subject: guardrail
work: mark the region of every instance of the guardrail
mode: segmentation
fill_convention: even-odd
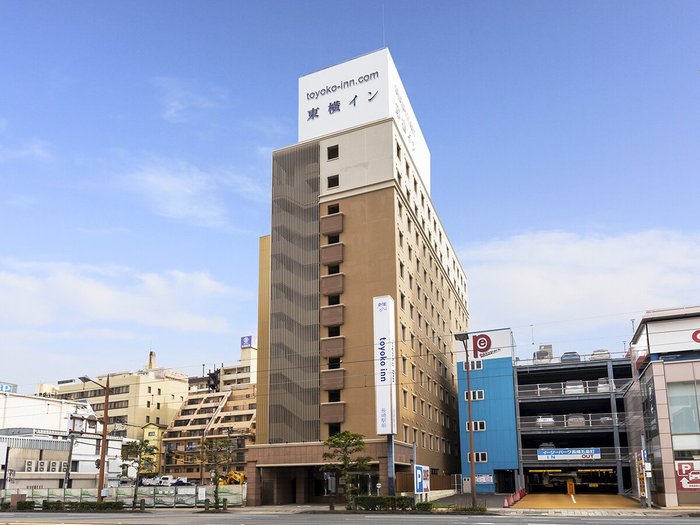
[[[591,413],[587,414],[574,413],[566,415],[561,415],[543,414],[536,416],[524,416],[519,419],[521,431],[536,430],[552,430],[565,429],[569,430],[584,429],[611,429],[617,426],[625,426],[625,418],[623,414],[601,413]]]
[[[629,384],[633,380],[629,379],[608,380],[610,379],[601,379],[592,381],[572,380],[563,382],[536,384],[527,384],[518,386],[518,397],[523,398],[552,397],[575,395],[598,394],[608,394],[613,390],[616,392],[622,392]]]

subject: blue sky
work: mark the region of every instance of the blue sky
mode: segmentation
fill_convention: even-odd
[[[269,232],[270,151],[296,142],[297,77],[388,45],[432,153],[432,198],[468,274],[472,329],[513,326],[522,356],[535,344],[553,343],[557,352],[607,347],[618,351],[644,309],[700,303],[700,96],[700,3],[634,1],[334,2],[330,1],[224,2],[0,2],[0,258],[0,351],[4,358],[1,380],[19,383],[21,391],[32,392],[35,383],[144,366],[149,348],[157,351],[160,364],[195,374],[205,366],[237,359],[239,336],[256,333],[258,237]]]

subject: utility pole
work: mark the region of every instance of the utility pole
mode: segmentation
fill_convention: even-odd
[[[104,487],[106,454],[108,446],[108,440],[107,438],[108,432],[107,428],[109,419],[108,418],[109,400],[110,382],[109,373],[107,376],[106,385],[104,389],[105,394],[104,399],[104,408],[103,423],[101,443],[101,448],[99,472],[98,483],[98,496],[97,501],[102,502],[103,500],[102,491]]]
[[[475,455],[473,433],[472,400],[472,395],[470,379],[470,368],[469,351],[467,346],[467,342],[469,337],[469,333],[464,332],[454,334],[456,340],[461,341],[464,345],[466,357],[466,364],[465,368],[466,374],[466,383],[468,414],[469,448],[470,477],[471,505],[474,509],[477,505],[476,492]]]

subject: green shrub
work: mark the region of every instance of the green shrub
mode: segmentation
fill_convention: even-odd
[[[83,501],[81,502],[72,502],[66,506],[66,510],[69,510],[73,512],[84,512],[117,511],[123,510],[124,506],[124,501],[105,501],[101,502],[89,501]]]
[[[10,506],[10,502],[8,501],[4,501],[0,502],[0,511],[5,511],[9,510]]]
[[[420,502],[416,503],[416,509],[419,511],[431,511],[433,507],[433,502],[428,501],[426,502]]]
[[[42,510],[47,511],[64,511],[65,509],[64,502],[59,500],[55,501],[43,500],[42,503]]]
[[[478,506],[457,506],[452,509],[453,512],[464,513],[475,514],[486,513],[488,509],[484,506],[476,505]]]
[[[20,511],[33,511],[34,509],[34,501],[30,500],[26,500],[24,501],[18,501],[17,504],[17,510]]]
[[[379,510],[383,511],[392,510],[407,510],[413,508],[413,498],[405,496],[397,496],[393,497],[387,496],[359,496],[354,499],[358,510],[375,511]]]

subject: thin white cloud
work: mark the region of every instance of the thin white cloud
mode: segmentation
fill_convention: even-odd
[[[567,341],[569,345],[622,347],[622,339],[631,332],[631,320],[647,309],[700,303],[700,234],[661,230],[651,230],[617,235],[582,235],[564,232],[538,232],[473,244],[462,249],[459,254],[469,278],[470,328],[476,330],[506,326],[518,327],[516,339],[520,343]]]
[[[157,88],[161,95],[162,110],[161,115],[164,120],[171,123],[184,123],[194,114],[203,110],[216,109],[225,105],[227,98],[227,91],[217,87],[196,90],[185,85],[183,81],[170,77],[157,77],[152,80],[153,85]]]
[[[140,273],[122,267],[108,266],[75,265],[63,262],[5,261],[0,261],[0,327],[10,330],[21,330],[25,327],[44,329],[69,333],[115,333],[116,327],[143,327],[162,328],[185,332],[223,333],[230,329],[229,321],[218,312],[222,310],[221,303],[234,297],[249,298],[253,295],[246,291],[237,290],[217,281],[205,272],[190,273],[176,270],[153,273]]]
[[[206,172],[191,164],[184,162],[175,162],[157,159],[145,162],[126,177],[126,182],[129,188],[139,194],[149,205],[157,215],[206,227],[223,228],[232,227],[232,217],[225,202],[235,203],[237,208],[241,206],[241,199],[259,204],[267,201],[269,193],[268,188],[255,179],[238,173],[231,169],[221,168]]]
[[[9,121],[5,118],[0,117],[0,133],[4,133],[6,130],[9,123]]]
[[[52,157],[48,143],[41,140],[35,139],[15,147],[0,146],[0,162],[3,162],[13,160],[39,160],[43,161],[50,160]]]

